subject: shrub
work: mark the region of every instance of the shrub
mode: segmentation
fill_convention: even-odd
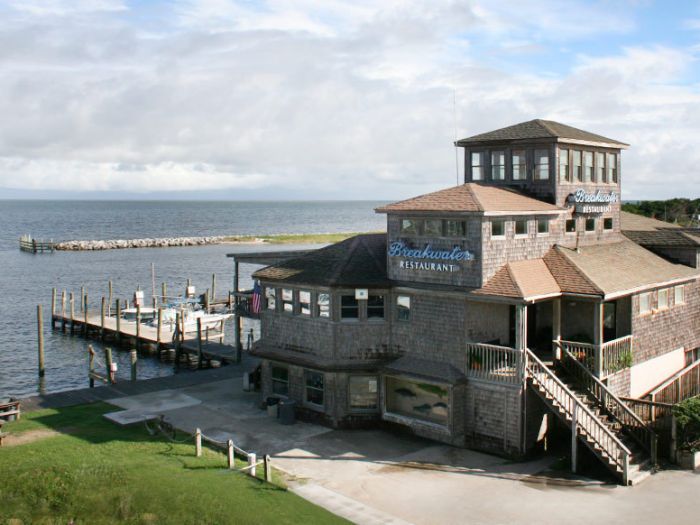
[[[678,448],[692,452],[700,451],[700,397],[695,397],[682,401],[673,407],[673,414],[676,419],[678,427]]]

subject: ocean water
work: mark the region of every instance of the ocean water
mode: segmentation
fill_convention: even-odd
[[[99,342],[50,330],[51,289],[73,291],[77,298],[81,285],[86,287],[92,309],[98,309],[101,297],[107,295],[108,280],[112,279],[114,297],[130,298],[138,285],[145,290],[148,301],[152,287],[151,264],[155,265],[157,294],[163,281],[167,283],[169,295],[182,294],[188,277],[200,293],[210,286],[213,272],[217,277],[217,295],[223,295],[232,287],[233,265],[227,253],[296,247],[288,245],[217,245],[198,247],[155,248],[84,252],[56,252],[52,254],[30,254],[18,251],[19,235],[30,234],[36,238],[59,240],[82,239],[122,239],[152,237],[340,232],[381,230],[385,228],[385,216],[375,214],[373,209],[383,203],[371,201],[271,202],[93,201],[0,201],[0,397],[22,397],[41,392],[54,392],[87,386],[87,344],[93,344],[101,356]],[[36,305],[43,304],[46,377],[40,382],[37,372],[37,342]],[[138,363],[140,379],[174,374],[174,365],[143,356]],[[128,352],[114,351],[119,366],[118,379],[129,378]],[[250,274],[258,267],[244,264],[241,268],[241,288],[252,285]],[[257,329],[254,322],[243,327]]]

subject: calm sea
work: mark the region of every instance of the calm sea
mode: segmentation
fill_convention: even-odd
[[[277,246],[223,245],[157,249],[139,249],[85,252],[56,252],[52,254],[29,254],[18,251],[18,237],[23,234],[54,240],[85,239],[121,239],[154,237],[252,234],[344,232],[381,230],[385,228],[385,216],[375,214],[373,209],[383,203],[370,201],[272,202],[249,202],[40,201],[0,201],[0,398],[72,389],[87,386],[87,342],[81,338],[51,331],[49,322],[51,287],[78,292],[84,284],[95,309],[103,295],[107,295],[107,282],[112,279],[115,296],[130,298],[138,285],[145,290],[151,291],[151,263],[155,265],[157,288],[166,281],[169,292],[183,293],[186,280],[190,278],[200,293],[210,286],[212,272],[217,274],[217,296],[231,288],[233,269],[227,253],[281,248]],[[46,378],[40,383],[37,373],[36,304],[43,304],[45,321]],[[173,374],[173,366],[145,356],[140,360],[139,377],[144,378]],[[127,378],[129,371],[127,352],[116,352],[120,377]],[[250,275],[256,266],[241,265],[241,286],[251,286]],[[100,351],[99,343],[90,341]]]

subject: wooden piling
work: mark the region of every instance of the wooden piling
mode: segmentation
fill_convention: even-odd
[[[210,313],[210,311],[209,290],[207,289],[203,297],[204,297],[204,309],[206,313]]]
[[[66,320],[65,322],[66,315],[66,292],[64,288],[61,293],[61,329],[64,333],[65,331]]]
[[[70,292],[69,296],[70,318],[70,328],[71,334],[73,333],[74,329],[75,309],[74,311],[74,296],[73,292]]]
[[[51,325],[52,329],[55,328],[56,308],[57,292],[57,291],[56,287],[52,288],[52,293],[51,314]]]
[[[38,304],[37,307],[37,318],[38,340],[38,375],[40,378],[45,376],[44,349],[43,322],[42,304]]]
[[[141,307],[137,302],[136,311],[136,346],[139,351],[141,348]]]
[[[89,368],[89,375],[88,373],[89,381],[89,387],[94,388],[95,361],[95,353],[92,345],[88,345]]]
[[[216,296],[216,273],[212,274],[212,281],[211,290],[210,303],[211,303],[215,302]]]
[[[191,279],[189,278],[188,277],[186,283],[185,298],[188,298],[189,296],[189,289],[191,285]]]
[[[118,297],[116,300],[116,331],[115,338],[118,342],[119,341],[121,336],[121,309],[120,300]]]
[[[202,336],[202,327],[201,316],[197,320],[197,340],[198,342],[197,347],[198,355],[197,353],[198,361],[198,368],[201,369],[203,365],[203,359]]]
[[[88,332],[88,297],[87,292],[84,296],[84,306],[83,310],[84,318],[84,324],[83,328],[84,334],[87,338]]]
[[[234,469],[235,467],[234,452],[234,448],[233,441],[229,439],[227,442],[227,450],[228,468],[230,469]]]
[[[109,382],[113,384],[116,383],[116,379],[115,374],[112,370],[113,367],[112,352],[111,348],[105,348],[104,350],[106,369],[106,378],[108,378]]]
[[[201,457],[202,455],[202,436],[201,429],[197,427],[195,434],[195,453],[196,457]]]
[[[175,328],[174,337],[175,341],[175,345],[176,357],[175,358],[176,366],[179,366],[180,362],[181,352],[181,339],[180,334],[181,312],[176,312]]]
[[[162,324],[163,308],[159,306],[157,314],[157,322],[156,345],[156,349],[159,349],[161,345],[162,339],[161,340],[162,330]]]
[[[137,367],[138,357],[136,349],[132,349],[130,353],[131,375],[131,381],[133,382],[137,381]]]
[[[105,337],[105,326],[106,304],[106,298],[103,296],[101,299],[101,303],[100,332],[100,336],[103,341]]]
[[[85,291],[85,287],[83,286],[81,286],[80,295],[80,306],[81,310],[79,311],[83,312],[84,301]]]
[[[111,280],[109,280],[108,283],[108,292],[107,311],[107,315],[111,317],[111,307],[113,299],[113,285]]]
[[[165,282],[162,282],[161,289],[161,304],[166,304],[167,300],[167,286]]]

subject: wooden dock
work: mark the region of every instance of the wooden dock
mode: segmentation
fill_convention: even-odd
[[[55,244],[53,240],[47,241],[34,239],[28,235],[22,235],[19,240],[19,247],[21,251],[32,253],[36,253],[53,252],[55,248]]]

